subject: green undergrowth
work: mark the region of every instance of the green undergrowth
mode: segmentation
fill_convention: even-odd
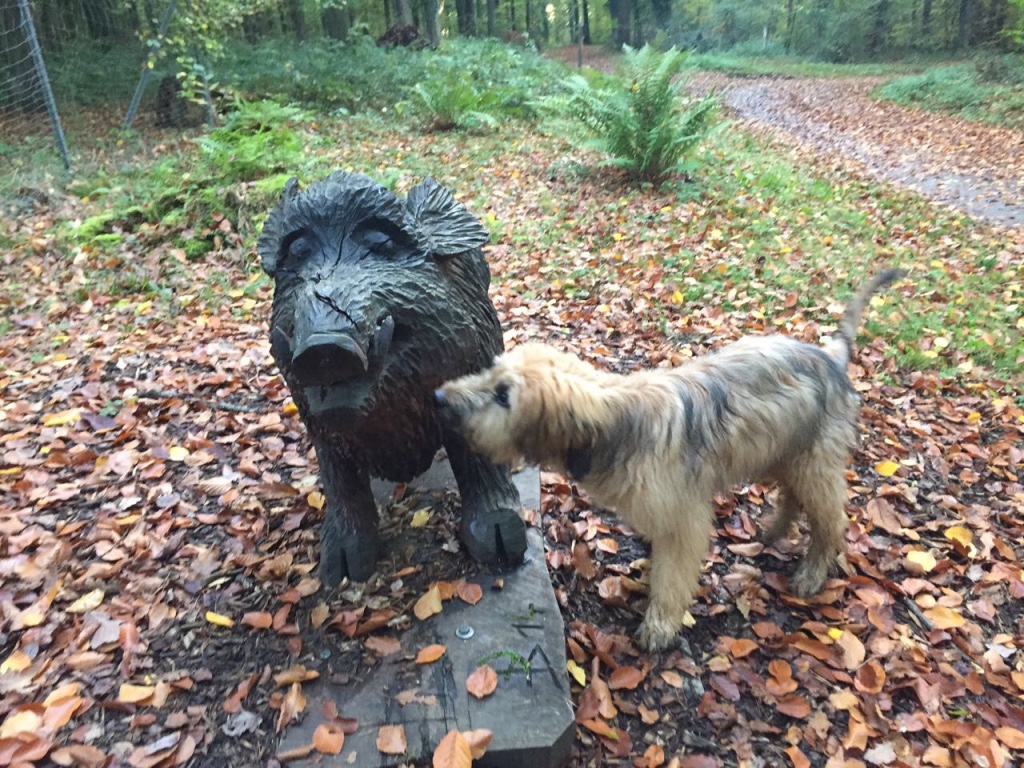
[[[1005,56],[997,58],[981,59],[976,62],[932,68],[922,73],[893,80],[875,90],[876,97],[921,109],[945,112],[967,119],[1024,127],[1024,57]]]
[[[892,265],[910,270],[909,280],[879,296],[863,330],[903,372],[935,370],[952,377],[1019,377],[1019,360],[1024,354],[1019,325],[1024,294],[1024,274],[998,233],[914,196],[811,165],[805,155],[734,131],[715,132],[697,152],[703,167],[694,184],[674,175],[662,184],[627,183],[621,173],[600,169],[594,159],[557,135],[506,122],[483,134],[424,134],[416,127],[395,128],[386,118],[371,116],[318,119],[315,140],[300,120],[291,126],[302,138],[302,150],[255,180],[218,179],[211,159],[194,150],[79,180],[76,189],[93,210],[64,235],[74,247],[114,254],[104,263],[128,265],[111,290],[153,298],[172,308],[176,292],[197,290],[187,282],[201,260],[204,278],[199,301],[211,307],[244,289],[254,295],[265,282],[249,255],[259,226],[292,172],[306,184],[338,168],[367,173],[400,193],[432,174],[490,228],[498,257],[492,284],[519,297],[543,319],[550,305],[596,308],[626,296],[634,307],[635,325],[620,332],[660,335],[677,344],[714,342],[714,336],[690,338],[680,334],[680,320],[719,310],[734,327],[750,330],[796,329],[813,320],[829,332],[836,307],[869,275]],[[133,266],[132,253],[163,261],[149,271]],[[229,217],[229,232],[244,230],[239,241],[229,241],[217,217]],[[222,258],[211,258],[197,240],[221,248]],[[109,212],[133,211],[140,221],[107,217]]]
[[[793,77],[817,77],[890,76],[920,71],[925,65],[914,59],[892,62],[848,63],[830,63],[795,57],[781,56],[777,57],[740,55],[729,53],[710,52],[697,54],[690,58],[689,65],[699,70],[723,72],[730,75],[753,77],[758,76],[779,75]]]

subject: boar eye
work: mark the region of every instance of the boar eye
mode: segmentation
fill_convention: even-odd
[[[502,408],[507,409],[510,407],[509,396],[509,385],[506,383],[499,383],[496,388],[494,394],[494,400]]]
[[[282,244],[281,250],[285,261],[301,262],[305,261],[312,255],[313,249],[313,244],[310,237],[305,232],[299,231],[291,234],[286,238]]]

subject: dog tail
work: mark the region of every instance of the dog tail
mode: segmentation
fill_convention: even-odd
[[[863,312],[873,294],[904,276],[906,272],[901,269],[888,269],[874,276],[847,304],[838,331],[829,347],[829,351],[844,365],[848,363],[856,338]]]

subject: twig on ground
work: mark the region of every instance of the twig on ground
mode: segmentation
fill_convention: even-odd
[[[264,406],[256,406],[209,400],[195,396],[171,390],[144,390],[137,393],[137,398],[156,399],[179,399],[185,402],[201,405],[212,410],[217,410],[241,413],[261,413],[268,409]]]

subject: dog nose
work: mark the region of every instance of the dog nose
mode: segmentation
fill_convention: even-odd
[[[442,389],[436,389],[433,394],[433,398],[435,406],[439,408],[442,408],[448,405],[448,401],[446,396]]]

